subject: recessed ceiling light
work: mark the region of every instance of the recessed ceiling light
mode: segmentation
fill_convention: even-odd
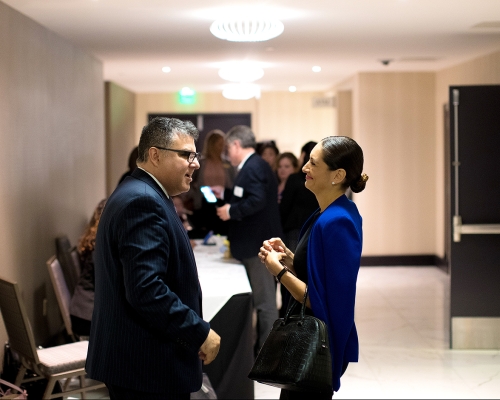
[[[167,66],[165,66],[162,68],[162,72],[167,73],[171,72],[171,68]]]
[[[238,42],[252,42],[269,40],[278,36],[283,32],[284,26],[282,22],[277,19],[269,17],[253,16],[234,16],[219,19],[213,22],[210,28],[211,33],[219,39]]]
[[[313,66],[312,69],[313,72],[319,72],[321,71],[321,67],[319,66]]]
[[[219,70],[219,76],[223,79],[233,82],[252,82],[261,78],[264,74],[264,70],[256,64],[245,62],[238,62],[229,64]]]
[[[288,90],[291,92],[296,92],[297,90],[296,86],[289,86]]]

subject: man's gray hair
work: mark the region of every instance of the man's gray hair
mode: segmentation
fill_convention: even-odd
[[[243,125],[237,125],[232,128],[227,132],[225,137],[226,143],[231,143],[236,140],[239,140],[242,148],[256,148],[256,143],[255,136],[250,127]]]
[[[137,162],[148,162],[149,148],[157,146],[168,148],[171,144],[175,135],[182,135],[191,136],[196,141],[200,135],[194,124],[189,121],[182,121],[175,118],[157,117],[153,119],[143,128],[138,147],[138,157]]]

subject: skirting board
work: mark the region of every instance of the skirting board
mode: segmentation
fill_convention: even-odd
[[[361,256],[361,266],[436,266],[448,272],[448,264],[445,260],[435,255],[393,255],[389,256]]]
[[[451,349],[479,349],[500,350],[500,317],[452,317],[451,322]]]

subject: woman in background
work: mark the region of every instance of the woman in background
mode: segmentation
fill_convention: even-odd
[[[94,303],[95,280],[93,255],[98,224],[107,199],[103,199],[97,206],[84,232],[79,241],[77,248],[80,261],[81,271],[79,279],[70,303],[70,315],[73,332],[79,336],[89,336]]]
[[[358,362],[359,347],[354,315],[357,276],[359,271],[362,246],[362,219],[355,204],[346,197],[345,192],[349,187],[355,194],[364,190],[368,176],[363,173],[363,152],[355,141],[347,137],[333,136],[324,139],[312,149],[308,163],[302,168],[306,176],[306,186],[317,198],[319,208],[308,220],[302,229],[300,238],[295,253],[288,249],[280,238],[273,238],[265,241],[258,254],[268,270],[279,282],[285,286],[297,301],[302,302],[307,288],[309,297],[306,302],[308,314],[313,315],[326,323],[329,337],[329,347],[332,358],[332,381],[333,391],[338,391],[340,387],[340,379],[350,362]],[[311,393],[289,391],[282,389],[280,399],[300,399],[304,398],[331,399],[333,393]]]
[[[311,151],[317,143],[310,141],[303,146],[301,150],[301,154],[298,161],[300,168],[298,172],[290,175],[287,180],[281,195],[280,208],[280,213],[284,235],[283,239],[286,245],[291,251],[295,251],[301,227],[310,216],[318,207],[318,203],[313,193],[305,187],[305,173],[301,170],[309,160]]]
[[[277,159],[280,153],[273,139],[272,141],[267,141],[259,143],[256,150],[259,155],[269,164],[274,172],[276,172],[277,166]]]
[[[282,194],[289,176],[297,171],[298,165],[298,161],[294,154],[290,152],[286,152],[279,155],[277,162],[277,174],[279,183],[278,186],[278,203],[281,203]]]
[[[218,218],[216,212],[216,205],[205,200],[200,190],[201,186],[218,186],[223,187],[227,190],[232,190],[235,174],[235,170],[225,158],[223,154],[225,146],[225,133],[217,129],[209,132],[205,138],[200,165],[200,168],[194,172],[192,187],[187,196],[192,198],[194,212],[192,220],[194,227],[204,235],[211,230],[219,234],[227,235],[227,223]]]
[[[309,160],[310,154],[317,142],[309,141],[301,149],[301,153],[298,161],[301,169],[296,173],[290,175],[287,180],[281,196],[279,207],[283,232],[283,241],[288,248],[293,252],[295,251],[298,241],[300,230],[306,221],[318,207],[318,203],[313,193],[305,187],[305,174],[302,170]],[[282,305],[279,311],[280,317],[284,317],[291,296],[287,289],[282,285],[280,285],[280,290],[282,301]]]

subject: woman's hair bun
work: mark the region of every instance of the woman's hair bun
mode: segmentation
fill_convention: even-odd
[[[362,174],[357,180],[350,185],[351,190],[355,193],[358,193],[364,190],[367,182],[369,178],[368,175],[364,174]]]

